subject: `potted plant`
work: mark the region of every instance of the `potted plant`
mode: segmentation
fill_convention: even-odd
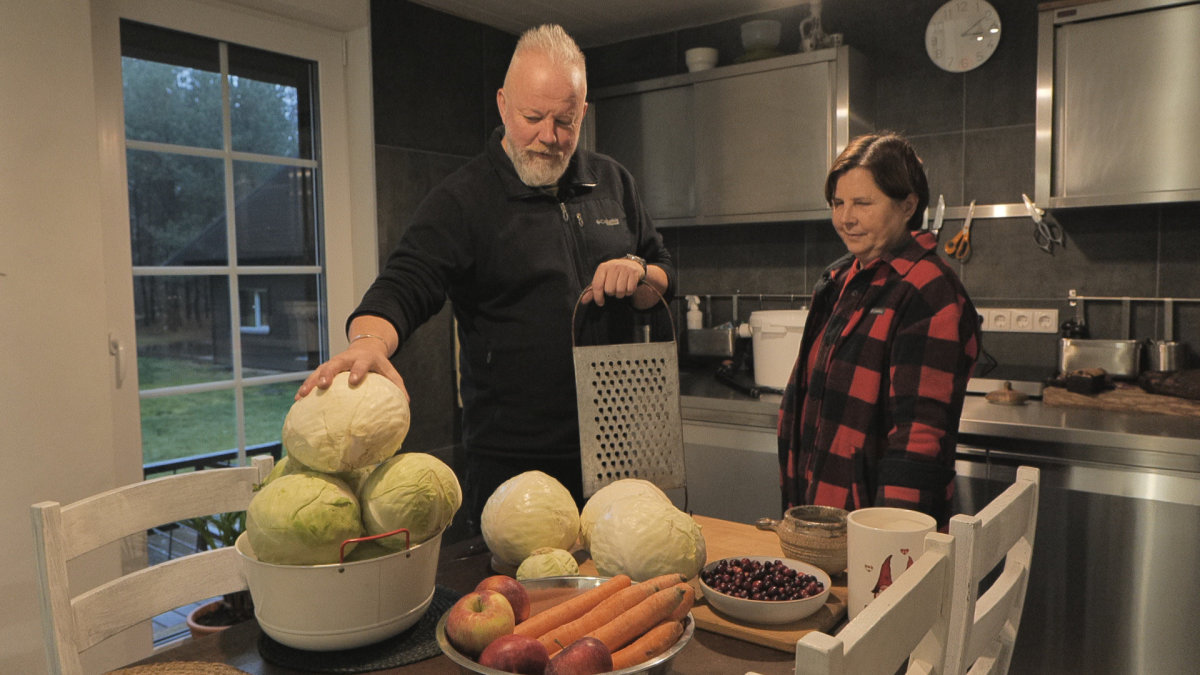
[[[186,618],[193,637],[218,631],[254,617],[253,604],[248,590],[241,590],[225,595],[220,599],[193,609]],[[237,511],[190,519],[184,523],[196,530],[199,550],[207,550],[234,545],[237,538],[245,529],[246,511]]]

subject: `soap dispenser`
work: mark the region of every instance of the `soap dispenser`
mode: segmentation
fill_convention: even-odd
[[[686,314],[686,325],[689,330],[698,330],[703,328],[703,317],[699,307],[700,303],[699,297],[694,295],[688,295],[686,298],[688,308]]]

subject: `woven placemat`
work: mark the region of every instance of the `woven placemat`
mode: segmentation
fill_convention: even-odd
[[[440,617],[461,597],[456,591],[439,585],[435,587],[434,596],[426,612],[418,622],[402,633],[373,644],[351,649],[332,651],[315,651],[301,650],[281,644],[264,633],[260,635],[257,647],[264,660],[279,666],[318,673],[335,673],[340,674],[359,673],[398,667],[437,656],[441,651],[436,640],[435,629]]]
[[[231,666],[217,663],[172,661],[159,663],[132,666],[112,671],[109,675],[246,675],[246,671],[241,670]]]

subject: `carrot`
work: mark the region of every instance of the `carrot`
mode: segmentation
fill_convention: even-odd
[[[688,587],[684,591],[684,595],[679,604],[669,617],[670,620],[677,621],[682,621],[691,609],[694,603],[696,593],[694,587],[689,584],[684,584]]]
[[[615,652],[670,616],[675,610],[685,595],[688,584],[680,583],[671,587],[661,590],[587,635],[598,639]]]
[[[612,654],[613,670],[619,670],[641,664],[663,653],[679,639],[683,632],[683,625],[681,621],[669,619],[656,625],[639,638],[625,647]]]
[[[628,575],[620,574],[607,579],[599,585],[575,597],[548,608],[530,617],[516,626],[513,633],[530,637],[537,638],[551,629],[578,618],[608,597],[621,590],[630,586],[632,580]]]
[[[577,639],[602,626],[658,591],[672,586],[686,579],[678,573],[659,576],[640,583],[633,584],[606,598],[579,618],[552,629],[538,637],[551,656]]]

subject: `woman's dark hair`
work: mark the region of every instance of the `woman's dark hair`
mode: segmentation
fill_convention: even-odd
[[[883,193],[897,201],[907,198],[909,194],[915,194],[918,200],[917,207],[907,223],[907,229],[911,231],[919,229],[923,214],[929,202],[929,188],[922,162],[907,139],[895,132],[882,131],[855,137],[850,142],[833,163],[826,180],[824,194],[827,203],[831,204],[838,180],[851,169],[860,167],[868,170]]]

